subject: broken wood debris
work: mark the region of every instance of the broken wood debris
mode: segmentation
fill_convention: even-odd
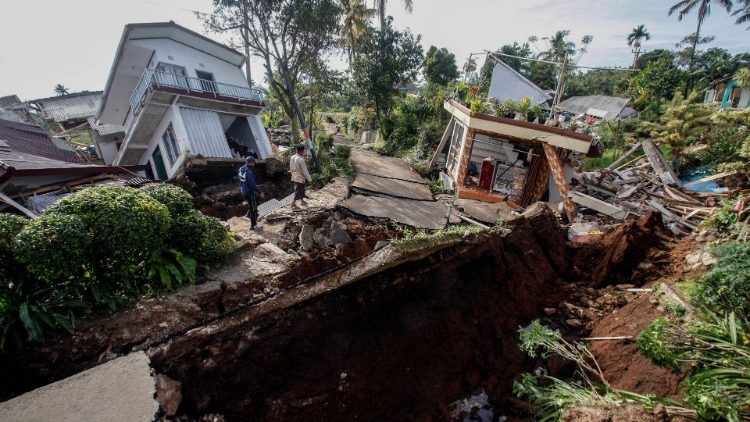
[[[569,196],[571,200],[581,206],[619,220],[625,219],[628,215],[641,216],[651,209],[660,212],[669,229],[675,234],[686,234],[694,230],[717,209],[718,201],[706,201],[711,197],[718,199],[722,194],[711,192],[697,192],[684,189],[672,167],[652,140],[645,139],[632,147],[608,167],[599,171],[581,173],[575,176],[576,185],[572,188]]]

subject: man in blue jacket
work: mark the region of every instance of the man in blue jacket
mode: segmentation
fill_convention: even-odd
[[[245,216],[251,219],[251,227],[254,231],[262,227],[257,224],[258,212],[258,199],[265,198],[263,193],[256,184],[255,177],[253,170],[255,166],[255,158],[251,156],[247,156],[245,165],[241,167],[238,172],[240,188],[242,194],[249,204],[249,208]]]

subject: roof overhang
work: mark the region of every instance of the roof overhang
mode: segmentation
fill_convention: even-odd
[[[100,174],[132,174],[138,171],[142,171],[146,169],[147,165],[113,166],[104,166],[86,165],[88,166],[66,167],[54,167],[26,169],[17,169],[13,167],[4,168],[10,176],[5,180],[15,177],[44,176],[71,175],[77,175],[84,176]]]
[[[466,127],[507,137],[535,142],[544,142],[554,146],[582,153],[589,153],[593,140],[591,136],[564,129],[533,123],[478,113],[473,113],[467,108],[454,100],[450,99],[444,103],[444,108]]]
[[[148,65],[154,50],[136,45],[130,41],[142,39],[168,39],[184,44],[239,67],[245,63],[245,56],[236,50],[208,38],[196,32],[192,31],[173,22],[157,22],[155,23],[139,23],[126,25],[123,31],[106,84],[98,118],[102,123],[122,125],[127,117],[130,106],[130,96],[144,71]]]

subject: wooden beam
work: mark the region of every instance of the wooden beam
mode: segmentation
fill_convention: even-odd
[[[28,209],[24,207],[20,204],[6,195],[0,191],[0,199],[23,213],[27,216],[33,219],[39,217],[35,213]]]
[[[629,157],[634,153],[641,147],[641,143],[637,143],[634,145],[626,152],[616,160],[606,168],[611,170],[615,169]]]
[[[570,222],[573,222],[573,218],[576,212],[576,206],[569,196],[570,189],[568,181],[565,175],[562,161],[553,146],[543,142],[543,146],[546,158],[555,183],[560,193],[566,213]]]
[[[570,199],[574,202],[580,205],[593,210],[614,218],[617,219],[622,220],[626,218],[628,213],[620,207],[600,200],[580,192],[572,191],[570,194]]]
[[[731,176],[737,173],[737,171],[728,171],[730,172],[725,172],[705,177],[685,184],[682,186],[685,188],[691,187],[703,183],[721,179],[725,177]]]
[[[429,168],[432,169],[436,164],[447,141],[452,137],[452,133],[455,126],[455,118],[452,116],[442,136],[439,144],[432,158],[429,163]]]
[[[646,155],[650,163],[664,185],[680,185],[679,179],[671,165],[667,161],[651,139],[645,139],[641,144]]]

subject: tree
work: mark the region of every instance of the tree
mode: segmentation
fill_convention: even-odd
[[[661,59],[665,59],[668,63],[673,64],[676,57],[674,51],[670,50],[662,49],[656,49],[640,54],[636,62],[636,69],[643,69],[649,64],[657,61]]]
[[[703,88],[716,81],[731,77],[742,65],[747,63],[742,61],[742,56],[738,55],[734,56],[725,49],[719,48],[712,48],[697,54],[695,61],[695,80],[699,83],[699,87]]]
[[[409,30],[402,32],[395,30],[392,26],[392,19],[388,18],[383,28],[376,30],[371,29],[354,63],[353,69],[353,89],[359,94],[358,99],[365,105],[374,107],[379,123],[382,116],[390,113],[392,102],[392,96],[398,87],[414,81],[423,61],[423,51],[420,43],[421,37],[412,35]]]
[[[387,4],[388,0],[374,0],[375,9],[378,12],[381,30],[385,28],[386,20],[386,12]],[[413,0],[403,0],[404,7],[407,12],[411,13],[413,10]]]
[[[213,0],[214,11],[210,14],[196,12],[197,16],[202,19],[209,30],[215,32],[239,31],[244,41],[253,53],[262,59],[270,92],[277,98],[293,129],[293,136],[297,136],[295,115],[304,129],[306,123],[295,94],[295,87],[301,75],[313,66],[318,59],[331,51],[336,44],[341,10],[335,0]]]
[[[638,60],[638,57],[641,51],[642,42],[650,40],[650,33],[648,32],[643,24],[641,24],[634,28],[627,38],[627,45],[633,48],[634,58],[633,63],[633,67],[635,67]]]
[[[367,8],[365,4],[365,0],[339,0],[343,10],[343,21],[341,27],[341,43],[346,50],[348,55],[349,65],[351,65],[364,36],[367,32],[368,24],[369,19],[375,15],[376,10]]]
[[[669,16],[672,16],[676,11],[678,14],[678,20],[682,20],[684,16],[689,15],[697,6],[697,27],[694,36],[687,74],[687,82],[685,88],[686,94],[692,87],[692,73],[698,41],[700,40],[701,28],[704,21],[710,15],[712,2],[715,2],[729,12],[732,7],[732,0],[680,0],[669,9]]]
[[[54,91],[58,96],[67,95],[69,92],[68,88],[67,88],[62,84],[58,84],[54,86]]]
[[[630,95],[634,100],[633,105],[642,110],[648,110],[656,114],[659,114],[659,107],[663,101],[671,99],[674,95],[676,90],[681,82],[681,75],[679,70],[672,64],[663,58],[649,64],[632,78],[630,84]]]
[[[423,66],[423,73],[425,78],[428,82],[440,85],[446,85],[458,78],[459,72],[456,64],[455,55],[451,53],[445,48],[438,48],[432,45],[426,54]]]
[[[565,96],[604,95],[621,97],[628,96],[629,79],[632,73],[620,70],[595,69],[584,72],[573,72],[567,79],[565,90]]]
[[[740,0],[741,5],[733,14],[733,16],[737,16],[736,24],[739,25],[750,22],[750,0]],[[750,30],[749,26],[746,30]]]
[[[737,71],[733,76],[733,78],[739,88],[750,88],[750,68],[742,68]]]

